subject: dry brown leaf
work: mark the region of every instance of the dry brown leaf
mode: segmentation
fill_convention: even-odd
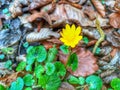
[[[115,2],[115,6],[114,7],[116,11],[120,12],[120,0],[116,0]]]
[[[57,90],[75,90],[75,88],[70,84],[66,82],[62,82],[60,88]]]
[[[39,8],[52,2],[54,0],[33,0],[31,4],[27,7],[29,7],[29,10],[33,10],[34,9]]]
[[[28,42],[32,42],[44,40],[50,38],[50,36],[52,36],[58,38],[60,37],[60,34],[56,32],[54,32],[48,28],[41,28],[40,32],[33,32],[31,33],[26,36],[26,39]]]
[[[98,65],[96,63],[97,60],[94,56],[90,51],[83,49],[85,48],[78,47],[77,48],[73,50],[73,51],[77,53],[78,57],[78,63],[79,61],[78,69],[76,71],[72,72],[72,70],[68,69],[68,72],[69,70],[71,74],[77,76],[87,76],[91,74],[96,73],[94,72],[98,70]],[[59,56],[60,54],[59,58],[62,63],[66,64],[67,63],[68,55],[65,55],[61,52],[59,52]]]
[[[34,13],[26,19],[30,22],[32,22],[38,18],[42,18],[47,21],[50,25],[52,24],[51,20],[49,16],[46,12],[36,12]]]
[[[110,14],[109,19],[110,17],[110,21],[109,21],[111,26],[113,26],[115,28],[120,28],[120,12],[118,12]]]
[[[15,81],[18,76],[19,73],[17,72],[15,73],[10,74],[12,75],[7,75],[6,77],[2,78],[0,78],[0,82],[1,82],[8,86],[12,83],[11,82]]]
[[[93,4],[102,17],[105,17],[105,9],[103,5],[102,5],[100,1],[96,0],[91,0]]]

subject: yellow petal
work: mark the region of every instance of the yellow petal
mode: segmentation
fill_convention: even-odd
[[[71,30],[75,32],[75,28],[76,30],[74,23],[71,28]]]
[[[75,30],[75,35],[77,35],[78,36],[81,32],[81,27],[77,27],[76,32]]]
[[[69,30],[70,30],[70,25],[68,24],[66,24],[66,28],[64,29]]]

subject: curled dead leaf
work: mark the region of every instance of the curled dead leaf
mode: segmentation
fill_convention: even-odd
[[[116,12],[109,15],[110,22],[109,20],[111,26],[113,26],[115,28],[120,28],[120,12]]]
[[[102,17],[105,17],[105,8],[104,7],[99,0],[91,0],[93,4]]]
[[[58,38],[60,37],[60,34],[56,32],[54,32],[48,28],[43,28],[39,31],[41,32],[33,32],[29,34],[26,36],[26,40],[29,42],[32,42],[44,40],[50,38],[50,36],[52,36]]]
[[[96,73],[94,72],[98,70],[98,65],[96,63],[97,60],[94,56],[90,51],[84,49],[84,48],[79,47],[75,49],[74,48],[73,52],[76,52],[78,56],[78,60],[79,64],[77,70],[73,72],[72,70],[68,69],[68,70],[72,75],[79,76],[87,76],[91,74]],[[61,52],[59,52],[59,58],[62,63],[65,64],[67,63],[68,55],[65,55]]]

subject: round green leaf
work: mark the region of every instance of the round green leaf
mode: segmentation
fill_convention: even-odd
[[[12,82],[12,83],[9,90],[23,90],[24,84],[24,82],[22,78],[20,77],[18,77],[16,81]]]
[[[44,71],[45,71],[43,66],[41,65],[37,65],[39,66],[36,66],[34,71],[37,78],[39,78],[42,73],[44,73]]]
[[[55,62],[54,66],[55,64],[55,72],[57,72],[57,75],[60,76],[65,76],[66,72],[66,69],[64,65],[60,62]]]
[[[46,63],[45,68],[46,70],[46,74],[49,75],[53,74],[55,70],[55,65],[52,63]]]
[[[47,55],[47,52],[44,46],[40,45],[41,46],[37,46],[36,49],[36,55],[37,53],[36,57],[37,55],[37,60],[38,62],[42,62],[46,59]]]
[[[70,76],[69,80],[68,80],[70,84],[79,84],[79,79],[74,76]]]
[[[89,84],[89,90],[101,90],[103,82],[102,82],[101,78],[95,75],[91,75],[86,78],[86,83]]]
[[[16,71],[20,71],[24,70],[26,66],[26,62],[25,61],[21,61],[18,65],[16,69]]]
[[[118,78],[114,78],[111,82],[110,84],[113,89],[116,90],[120,90],[120,79]]]
[[[85,81],[85,79],[86,78],[82,77],[77,78],[79,79],[79,83],[80,85],[84,85]]]
[[[23,45],[23,47],[27,48],[29,45],[28,41],[27,43],[26,41]]]
[[[87,37],[83,37],[83,40],[85,44],[88,44],[89,43],[89,39]]]
[[[29,74],[28,74],[24,76],[23,79],[26,86],[32,86],[34,84],[35,80],[33,79],[33,75]]]

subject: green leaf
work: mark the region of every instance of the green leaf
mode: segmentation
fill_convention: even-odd
[[[0,83],[0,90],[6,90],[6,88],[2,85]]]
[[[49,75],[53,74],[55,70],[55,65],[52,63],[46,63],[45,67],[46,69],[46,74]]]
[[[19,71],[17,72],[24,70],[26,66],[26,62],[25,61],[21,61],[18,65],[16,69],[16,71]]]
[[[26,41],[23,45],[24,48],[27,48],[29,45],[28,41],[27,43]]]
[[[1,11],[5,14],[9,12],[8,8],[6,8]]]
[[[23,90],[24,84],[24,82],[22,78],[20,77],[18,77],[16,81],[12,82],[12,83],[9,90]]]
[[[34,84],[35,80],[33,79],[33,75],[29,74],[28,74],[24,76],[23,79],[26,86],[32,86]]]
[[[79,84],[79,79],[74,76],[70,76],[69,80],[68,80],[70,84]]]
[[[62,63],[57,61],[58,62],[55,62],[54,66],[55,64],[55,72],[56,72],[58,76],[65,76],[66,72],[66,68],[65,67]]]
[[[98,47],[97,48],[95,54],[98,54],[96,55],[100,54],[101,49]]]
[[[29,64],[33,64],[36,59],[38,62],[42,62],[46,59],[47,55],[47,52],[44,46],[42,45],[39,46],[31,47],[30,46],[30,50],[28,47],[27,53],[28,51],[27,56],[27,63]]]
[[[83,40],[85,44],[88,44],[89,43],[89,39],[87,37],[83,37]]]
[[[84,85],[85,81],[85,79],[86,78],[82,77],[77,78],[79,79],[79,83],[80,85]]]
[[[57,48],[54,46],[52,47],[54,48],[50,48],[48,52],[47,61],[48,62],[53,62],[51,61],[55,60],[56,56],[58,52]]]
[[[120,90],[120,79],[118,78],[114,78],[111,82],[110,84],[113,89],[116,90]]]
[[[36,66],[34,71],[37,78],[39,78],[42,73],[44,73],[44,71],[45,71],[43,66],[41,65],[37,65],[39,66]]]
[[[38,84],[42,86],[42,88],[44,88],[46,90],[58,90],[59,86],[60,86],[61,82],[60,78],[55,74],[51,74],[53,75],[48,76],[50,75],[41,75],[38,81]]]
[[[78,58],[76,53],[74,53],[70,55],[67,63],[67,66],[71,68],[73,72],[74,71],[78,68]]]
[[[0,54],[0,60],[2,60],[6,57],[5,56],[4,54]]]
[[[13,61],[10,60],[6,61],[6,62],[4,67],[10,70],[12,70],[12,62]]]
[[[46,88],[46,85],[49,79],[49,76],[45,74],[46,75],[40,75],[39,79],[38,80],[38,84],[41,85],[42,88]]]
[[[32,69],[32,65],[27,65],[26,67],[26,71],[30,71],[31,73]]]
[[[31,87],[27,87],[27,88],[24,89],[26,90],[32,90],[32,88]]]
[[[62,46],[61,44],[60,49],[64,54],[69,54],[70,50],[69,52],[69,46],[63,45]]]
[[[89,90],[101,90],[103,83],[100,77],[99,77],[95,75],[91,75],[86,78],[86,83],[89,84]]]

